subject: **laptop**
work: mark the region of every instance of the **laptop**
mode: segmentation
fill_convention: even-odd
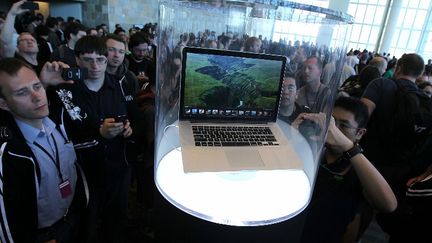
[[[302,163],[288,140],[283,134],[281,128],[276,123],[286,62],[286,58],[282,56],[212,49],[185,47],[183,51],[179,116],[179,132],[184,172],[210,172],[259,170],[302,169]]]

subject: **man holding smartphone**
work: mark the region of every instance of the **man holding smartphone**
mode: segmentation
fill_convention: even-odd
[[[69,115],[66,127],[70,132],[79,160],[87,176],[91,195],[85,225],[86,231],[86,242],[123,242],[127,223],[127,202],[130,177],[129,162],[125,156],[127,143],[134,131],[133,126],[135,119],[135,107],[133,101],[127,101],[125,97],[129,97],[128,91],[122,89],[117,79],[106,73],[108,50],[104,39],[93,36],[85,36],[78,40],[75,46],[75,55],[78,67],[88,69],[88,77],[82,81],[75,81],[74,84],[55,86],[50,95],[53,109],[66,108]],[[127,116],[123,120],[119,120],[123,115]]]
[[[24,9],[23,5],[27,3],[25,0],[23,0],[13,4],[10,10],[7,15],[2,31],[0,33],[0,38],[1,48],[0,57],[15,57],[22,60],[31,66],[36,72],[38,76],[44,64],[44,63],[38,60],[37,55],[38,57],[39,50],[37,42],[35,38],[28,32],[22,32],[18,37],[17,51],[15,51],[15,45],[13,36],[17,33],[14,27],[15,21],[16,16],[28,11],[30,9]]]

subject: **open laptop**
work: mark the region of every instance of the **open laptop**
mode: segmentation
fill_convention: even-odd
[[[179,119],[179,130],[184,172],[208,172],[254,170],[296,169],[302,168],[302,164],[293,148],[276,123],[282,85],[286,62],[286,58],[281,56],[221,50],[186,47],[183,51]]]

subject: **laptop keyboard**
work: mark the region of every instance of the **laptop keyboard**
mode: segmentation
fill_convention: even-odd
[[[195,142],[195,146],[275,146],[279,145],[276,140],[269,127],[244,127],[222,126],[192,126],[193,134]]]

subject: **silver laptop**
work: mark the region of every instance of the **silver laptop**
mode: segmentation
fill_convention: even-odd
[[[302,165],[295,151],[276,123],[282,85],[286,62],[286,58],[281,56],[221,50],[185,47],[183,51],[179,119],[179,131],[184,172],[209,172],[255,170],[300,169]]]

